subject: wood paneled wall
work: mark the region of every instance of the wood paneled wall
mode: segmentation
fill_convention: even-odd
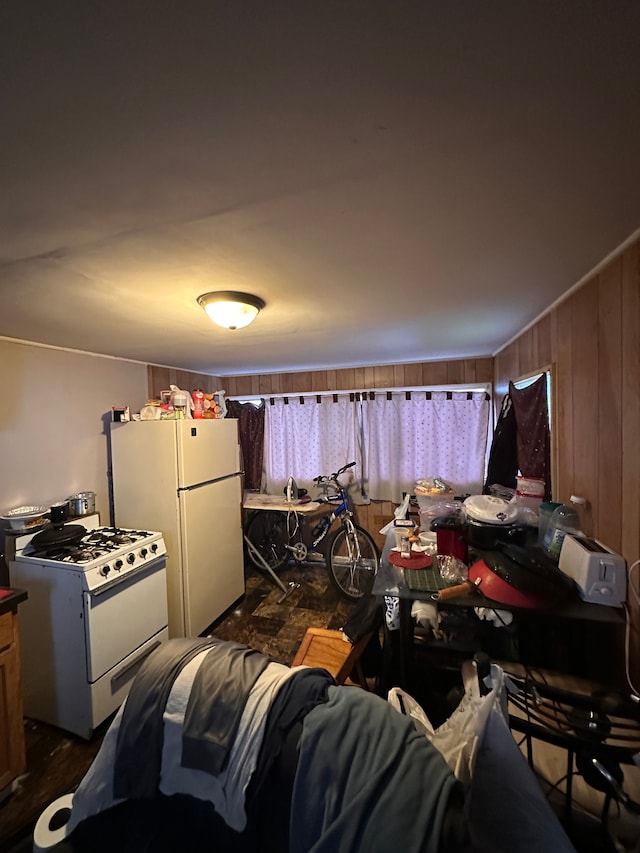
[[[556,480],[553,484],[553,499],[566,502],[572,494],[585,497],[589,503],[587,517],[588,532],[625,558],[629,566],[640,557],[640,239],[625,249],[495,357],[494,387],[497,400],[502,398],[510,379],[529,374],[551,364],[554,402],[553,421],[557,451]],[[640,682],[640,614],[633,595],[628,599],[633,611],[632,636],[636,686]]]
[[[208,393],[212,393],[224,388],[221,379],[215,376],[190,372],[171,368],[147,365],[148,393],[149,399],[159,399],[163,390],[168,390],[171,384],[178,386],[182,390],[192,391],[198,389]]]
[[[467,383],[491,383],[493,379],[493,358],[477,358],[430,362],[298,372],[294,372],[225,377],[221,380],[227,396],[268,396],[272,394],[301,393],[348,390],[372,390],[376,388],[413,387]]]
[[[552,484],[554,500],[568,501],[572,494],[586,497],[591,513],[591,533],[633,563],[640,555],[640,241],[636,241],[495,357],[494,387],[497,400],[507,391],[508,381],[551,365],[554,388],[553,426],[558,450],[557,481]]]
[[[227,396],[268,396],[272,394],[351,390],[371,390],[376,388],[409,387],[471,383],[491,383],[493,379],[493,358],[478,358],[443,361],[328,370],[219,377],[152,365],[148,366],[148,393],[150,398],[159,398],[161,391],[168,389],[171,383],[189,391],[199,388],[208,393],[224,390]]]

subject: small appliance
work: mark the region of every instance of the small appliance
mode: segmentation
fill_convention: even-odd
[[[431,522],[430,529],[436,533],[437,549],[437,554],[452,556],[466,564],[468,560],[468,544],[465,518],[461,515],[436,518]]]
[[[298,499],[298,489],[296,481],[293,477],[289,477],[286,486],[285,491],[287,502],[292,502]]]
[[[562,544],[559,561],[559,569],[575,581],[581,598],[587,602],[612,606],[620,606],[625,602],[627,577],[625,560],[598,541],[584,536],[577,536],[567,533]]]

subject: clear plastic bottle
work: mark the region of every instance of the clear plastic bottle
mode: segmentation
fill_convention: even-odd
[[[567,533],[575,534],[579,534],[581,530],[581,526],[579,514],[574,507],[560,504],[553,512],[549,521],[544,540],[544,549],[557,561],[559,558],[562,544]]]

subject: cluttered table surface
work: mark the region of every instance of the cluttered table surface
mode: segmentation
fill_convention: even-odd
[[[623,608],[583,602],[575,589],[555,600],[550,599],[537,607],[521,608],[508,601],[495,601],[483,594],[480,587],[454,598],[438,601],[438,593],[456,582],[442,580],[439,568],[443,560],[442,555],[432,554],[432,565],[427,568],[403,568],[393,562],[400,562],[394,534],[392,530],[386,538],[372,592],[374,596],[385,601],[387,614],[392,610],[392,602],[396,602],[397,625],[395,629],[400,637],[397,646],[397,679],[401,686],[410,683],[413,658],[414,618],[412,614],[416,602],[424,603],[425,607],[431,610],[434,623],[440,620],[442,614],[450,614],[452,619],[468,615],[471,622],[483,620],[483,630],[501,632],[500,622],[510,625],[512,634],[522,629],[523,637],[518,649],[526,657],[532,645],[536,645],[538,636],[547,639],[554,631],[576,637],[585,633],[595,639],[598,631],[623,633],[625,621]],[[470,576],[477,561],[489,558],[489,553],[470,549],[468,563]],[[432,642],[441,651],[447,647],[446,642]],[[537,548],[531,547],[531,554],[537,554]]]
[[[441,578],[437,565],[437,556],[433,557],[432,567],[425,569],[404,569],[391,563],[388,558],[391,548],[388,541],[383,551],[380,564],[372,590],[372,594],[378,597],[387,596],[395,596],[402,600],[415,601],[433,601],[433,593],[448,586]],[[598,605],[582,601],[576,594],[556,605],[538,609],[541,614],[549,612],[569,618],[619,623],[624,622],[624,615],[621,608]],[[485,596],[479,590],[444,601],[439,602],[440,606],[465,607],[490,607],[509,610],[520,609],[509,604],[494,601]],[[482,557],[481,552],[477,552],[471,556],[478,559]]]

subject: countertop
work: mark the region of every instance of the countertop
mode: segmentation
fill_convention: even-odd
[[[17,605],[28,598],[28,594],[26,590],[16,589],[5,587],[0,587],[0,616],[5,614],[5,613],[16,609]]]

